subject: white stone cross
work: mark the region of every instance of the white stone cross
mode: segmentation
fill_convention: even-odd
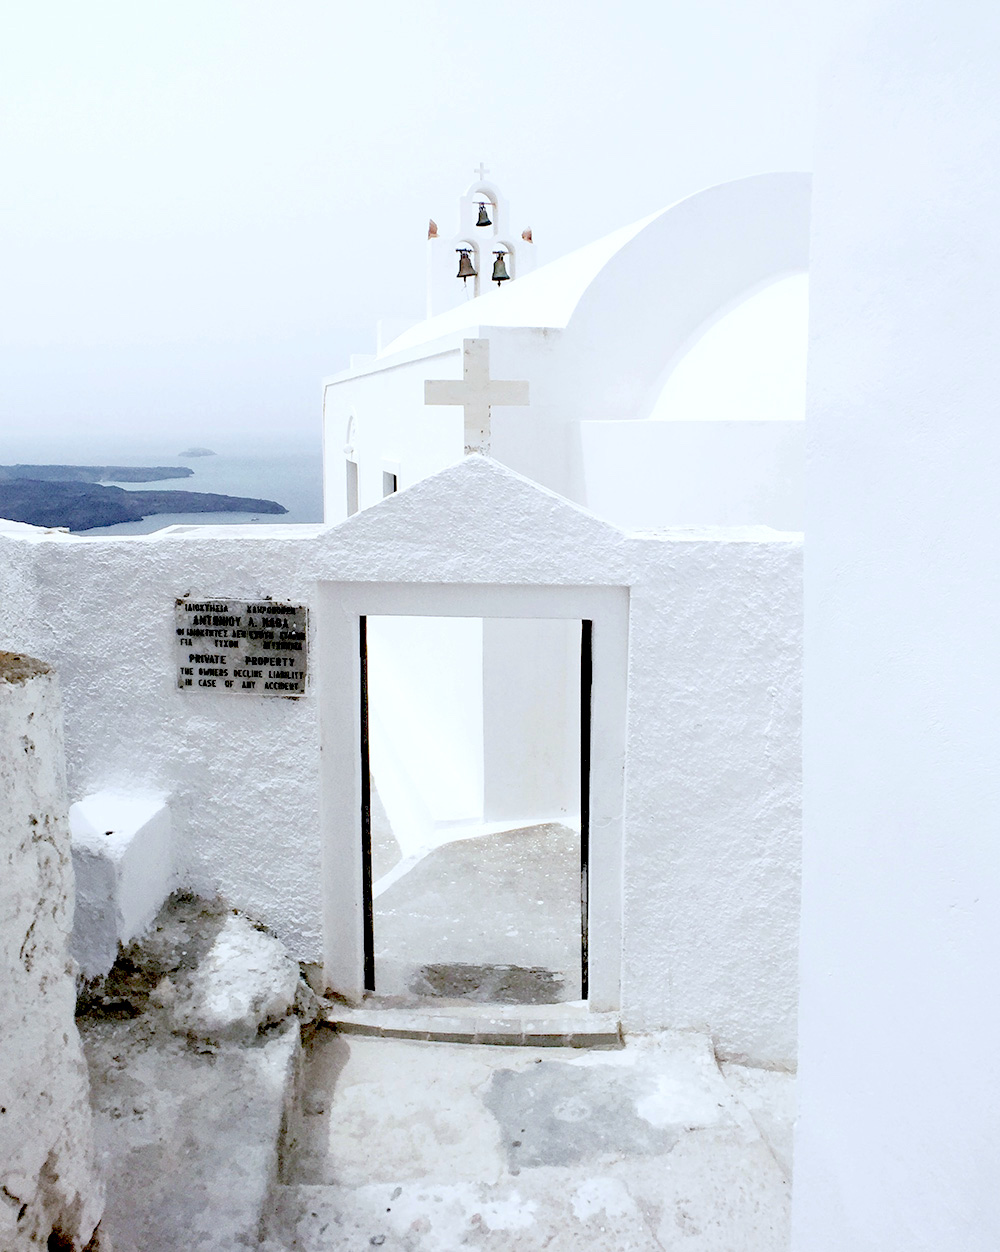
[[[494,380],[489,377],[489,340],[485,338],[463,340],[463,380],[425,380],[425,404],[442,405],[460,405],[464,407],[465,452],[489,455],[491,440],[490,410],[492,405],[529,405],[529,385],[527,381]]]
[[[481,162],[478,168],[473,171],[481,181],[484,179],[486,174],[490,172],[488,168]]]

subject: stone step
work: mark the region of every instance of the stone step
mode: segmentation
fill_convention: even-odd
[[[107,1199],[101,1228],[116,1252],[152,1252],[161,1249],[224,1252],[257,1247],[261,1223],[268,1215],[279,1168],[278,1140],[293,1094],[299,1051],[299,1022],[294,1018],[252,1044],[196,1044],[152,1025],[147,1014],[128,1020],[87,1021],[82,1032],[92,1083],[96,1143],[107,1183]]]
[[[370,998],[360,1007],[334,1005],[324,1013],[323,1019],[340,1033],[382,1037],[457,1043],[473,1043],[505,1046],[562,1047],[619,1047],[624,1046],[618,1014],[589,1012],[583,1004],[555,1004],[532,1006],[445,1003],[441,1006],[401,1005],[396,1001]]]

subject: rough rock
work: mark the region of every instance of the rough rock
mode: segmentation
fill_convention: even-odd
[[[73,885],[64,775],[60,705],[55,675],[44,665],[21,655],[0,652],[0,987],[0,1247],[6,1252],[43,1248],[75,1249],[99,1247],[93,1237],[103,1210],[103,1192],[97,1172],[87,1073],[74,1020],[75,980],[68,949],[73,910]]]
[[[173,1029],[194,1038],[212,1041],[227,1040],[250,1040],[266,1025],[279,1021],[293,1011],[301,972],[281,943],[272,936],[257,929],[243,916],[233,913],[226,919],[205,959],[177,985],[169,1010]]]
[[[224,1252],[258,1245],[260,1226],[271,1206],[278,1175],[278,1147],[294,1087],[300,1056],[299,1007],[314,1017],[320,1004],[280,942],[223,902],[175,892],[146,933],[123,951],[109,975],[85,988],[79,1019],[92,1080],[97,1142],[109,1189],[102,1229],[109,1232],[116,1252],[157,1252],[161,1249]]]

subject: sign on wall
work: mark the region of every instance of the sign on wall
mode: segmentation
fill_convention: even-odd
[[[182,690],[282,696],[302,696],[306,691],[308,615],[307,607],[271,601],[238,601],[226,599],[197,600],[184,598],[176,600],[177,685]]]

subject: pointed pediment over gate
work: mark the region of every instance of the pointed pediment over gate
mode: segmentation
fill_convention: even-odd
[[[324,564],[335,563],[338,578],[355,581],[389,581],[627,585],[630,547],[626,534],[577,505],[487,457],[471,456],[368,508],[322,533],[318,541],[327,549]]]

